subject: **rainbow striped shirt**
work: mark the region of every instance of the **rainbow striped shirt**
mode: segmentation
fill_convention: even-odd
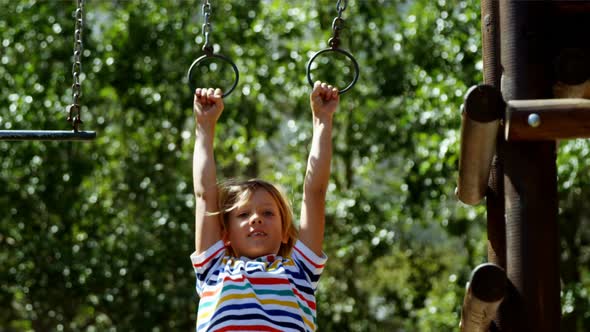
[[[226,255],[226,249],[222,241],[218,242],[199,255],[195,252],[191,257],[197,279],[196,286],[197,292],[200,297],[196,331],[274,331],[278,332],[297,331],[313,331],[317,330],[315,291],[327,258],[325,254],[319,257],[301,242],[297,241],[290,256],[285,258],[275,255],[270,255],[252,259],[244,257],[237,258]]]

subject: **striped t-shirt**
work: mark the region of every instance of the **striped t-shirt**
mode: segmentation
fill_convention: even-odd
[[[327,259],[326,255],[318,256],[301,242],[297,241],[290,256],[285,258],[275,255],[269,255],[253,259],[242,257],[238,258],[227,256],[223,242],[219,241],[200,255],[193,253],[191,257],[197,279],[196,289],[200,297],[196,331],[275,331],[279,332],[296,331],[313,331],[317,330],[315,292],[319,278]]]

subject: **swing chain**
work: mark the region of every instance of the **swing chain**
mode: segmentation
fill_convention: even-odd
[[[83,19],[84,0],[77,0],[77,8],[75,14],[75,24],[74,49],[72,70],[73,80],[72,91],[73,97],[72,95],[73,102],[69,107],[69,114],[66,121],[70,122],[75,132],[79,132],[79,125],[83,123],[81,119],[81,107],[79,101],[81,94],[80,74],[82,70],[81,60],[82,50],[83,50],[82,43]]]
[[[341,12],[345,10],[347,6],[348,2],[348,0],[338,0],[337,3],[337,10],[339,13],[339,17],[341,13]]]
[[[210,21],[211,9],[211,5],[208,0],[203,0],[202,10],[204,19],[204,23],[202,27],[204,39],[204,44],[202,49],[205,53],[209,55],[213,53],[213,48],[210,44],[209,36],[212,30]]]
[[[226,56],[214,53],[214,48],[210,43],[210,35],[212,30],[210,21],[211,11],[211,5],[209,0],[203,0],[202,9],[202,13],[204,18],[204,22],[202,26],[204,41],[202,49],[204,53],[194,61],[189,68],[187,76],[189,86],[191,91],[195,91],[194,80],[193,81],[194,73],[194,69],[198,68],[206,60],[220,60],[230,65],[234,71],[235,79],[232,86],[224,92],[223,97],[228,96],[235,88],[239,80],[239,70],[233,61]]]
[[[341,30],[344,28],[344,20],[342,16],[343,11],[347,8],[348,0],[338,0],[336,6],[338,13],[337,17],[333,21],[332,26],[333,36],[329,39],[328,43],[333,49],[337,49],[339,47],[340,41],[339,35]]]

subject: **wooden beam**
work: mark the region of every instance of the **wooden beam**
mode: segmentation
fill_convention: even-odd
[[[570,99],[546,99],[524,100],[512,100],[507,103],[506,116],[505,136],[506,140],[511,141],[525,140],[528,141],[550,141],[559,139],[582,138],[590,138],[590,100],[586,99],[572,98]]]
[[[590,13],[590,2],[586,1],[578,1],[572,0],[574,1],[552,1],[551,5],[560,13]]]
[[[478,85],[470,88],[466,94],[463,106],[461,129],[461,147],[459,165],[459,174],[456,195],[465,204],[474,205],[479,203],[486,194],[492,161],[496,148],[496,142],[502,110],[506,107],[499,91],[490,85]]]
[[[504,297],[506,290],[507,280],[505,272],[501,267],[491,263],[484,263],[474,269],[465,296],[461,314],[460,329],[461,332],[487,332],[493,319],[495,318],[497,310]]]

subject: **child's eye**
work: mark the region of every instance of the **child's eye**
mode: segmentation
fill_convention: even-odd
[[[241,212],[237,214],[237,217],[241,219],[246,218],[248,217],[248,213],[246,212]]]
[[[274,212],[272,211],[266,211],[265,210],[264,215],[269,217],[274,216]]]

